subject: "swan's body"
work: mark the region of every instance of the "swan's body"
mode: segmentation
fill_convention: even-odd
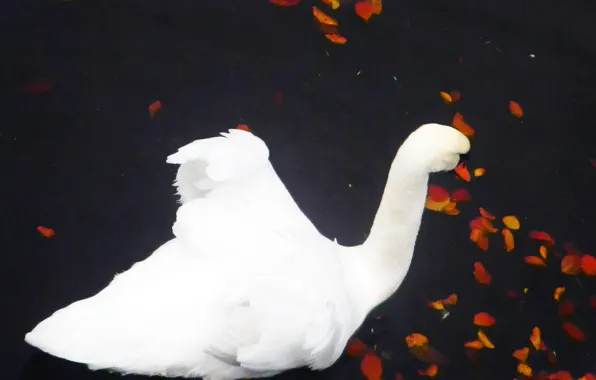
[[[361,246],[343,247],[323,237],[300,210],[274,171],[268,159],[269,152],[263,141],[248,132],[234,129],[220,137],[194,141],[167,158],[169,163],[180,164],[176,184],[182,201],[173,227],[174,237],[147,258],[116,277],[107,287],[94,296],[74,303],[58,311],[35,327],[25,338],[28,343],[55,356],[88,365],[92,369],[108,369],[125,373],[206,378],[212,380],[230,380],[245,377],[266,377],[301,365],[320,370],[331,366],[341,354],[349,338],[360,325],[370,310],[390,296],[400,285],[409,268],[422,215],[430,172],[453,169],[470,146],[468,139],[451,127],[429,124],[414,131],[400,149],[392,165],[383,197],[368,239]]]

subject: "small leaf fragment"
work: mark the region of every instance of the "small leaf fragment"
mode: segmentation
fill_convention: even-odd
[[[542,268],[544,268],[546,267],[546,263],[540,257],[536,256],[526,256],[524,259],[527,264],[528,264]]]
[[[150,116],[151,117],[153,118],[162,108],[162,105],[160,101],[159,100],[150,104],[148,108]]]
[[[361,371],[367,380],[380,380],[382,375],[382,365],[381,361],[377,355],[371,352],[366,354],[362,360],[360,365]]]
[[[506,247],[506,252],[510,252],[514,250],[515,246],[515,244],[514,237],[512,233],[508,228],[504,228],[501,232],[504,239],[505,249]]]
[[[532,330],[530,337],[530,341],[536,350],[538,350],[542,347],[542,343],[541,332],[539,327],[534,327]]]
[[[527,347],[523,347],[525,348],[518,349],[513,352],[513,357],[517,359],[519,361],[523,363],[525,363],[527,360],[529,353],[529,348]]]
[[[509,109],[512,115],[513,115],[519,118],[523,117],[523,111],[521,107],[518,103],[514,101],[510,101],[509,104]]]
[[[555,240],[547,233],[542,231],[536,231],[534,230],[530,232],[530,238],[534,240],[543,241],[546,245],[551,246],[555,244]]]
[[[473,136],[475,133],[474,129],[470,126],[468,124],[464,119],[464,118],[460,113],[456,113],[453,118],[452,122],[452,126],[466,136],[469,137]]]
[[[483,265],[483,264],[479,262],[475,262],[474,265],[474,271],[473,273],[475,278],[478,283],[485,285],[489,285],[492,281],[492,277]]]
[[[518,363],[517,370],[517,372],[527,377],[529,377],[531,378],[533,374],[533,372],[531,367],[524,363]]]
[[[330,33],[332,34],[325,34],[325,37],[330,41],[336,44],[341,45],[345,44],[347,41],[347,39],[343,36],[339,34],[335,33]]]
[[[554,292],[553,298],[555,299],[553,300],[559,301],[562,296],[564,293],[566,289],[565,287],[557,287]]]
[[[520,226],[520,222],[516,216],[506,216],[502,218],[502,221],[506,227],[512,230],[519,230]]]
[[[581,257],[581,268],[584,273],[585,274],[589,276],[596,276],[596,258],[588,254],[586,254]]]
[[[452,103],[453,101],[453,100],[450,94],[445,92],[440,92],[440,96],[445,103],[448,104]]]
[[[479,177],[483,176],[486,172],[487,171],[483,168],[476,168],[474,171],[474,175],[475,177]]]
[[[425,370],[418,370],[418,374],[422,376],[433,377],[435,377],[438,373],[438,367],[436,364],[432,364]]]
[[[484,209],[485,208],[480,207],[479,210],[480,215],[485,218],[490,220],[494,220],[497,218],[489,212]]]
[[[479,340],[476,340],[472,341],[464,343],[464,347],[467,348],[477,350],[484,348],[484,344],[480,341]]]
[[[481,313],[477,313],[474,317],[473,323],[478,326],[487,327],[493,326],[495,323],[495,319],[489,314],[485,312],[479,312]]]
[[[55,236],[55,232],[53,229],[42,226],[38,226],[36,229],[41,235],[47,238],[50,238]]]
[[[547,259],[548,254],[548,250],[545,245],[541,245],[539,248],[539,252],[541,257],[545,260]]]
[[[454,170],[457,175],[462,179],[467,182],[471,182],[471,176],[469,172],[465,163],[461,161],[458,165]]]
[[[487,336],[482,330],[478,330],[477,336],[479,341],[483,342],[482,343],[486,348],[493,349],[495,348],[494,344],[491,341]]]
[[[321,11],[320,9],[313,5],[312,9],[313,15],[320,23],[333,26],[338,26],[339,24],[337,20]]]
[[[585,342],[586,338],[584,332],[571,322],[563,322],[562,326],[564,331],[573,339],[579,342]]]

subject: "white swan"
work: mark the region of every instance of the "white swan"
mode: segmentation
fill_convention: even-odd
[[[297,206],[270,164],[266,144],[250,132],[231,130],[219,137],[194,141],[167,158],[167,163],[180,164],[176,182],[181,202],[173,228],[175,237],[155,251],[151,256],[115,277],[107,287],[94,296],[74,303],[54,313],[25,336],[26,342],[54,356],[86,364],[92,369],[107,369],[120,372],[173,377],[203,377],[209,380],[230,380],[245,377],[265,377],[304,365],[316,370],[329,367],[338,359],[350,337],[363,321],[371,309],[389,297],[400,285],[409,268],[426,198],[429,173],[454,169],[461,155],[468,152],[471,144],[465,136],[451,127],[427,123],[414,131],[401,146],[391,166],[382,200],[367,240],[360,246],[342,247],[321,235]]]

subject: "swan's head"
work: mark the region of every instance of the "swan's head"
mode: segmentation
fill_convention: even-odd
[[[410,134],[400,149],[400,155],[405,154],[408,162],[419,164],[426,171],[430,173],[436,172],[453,170],[457,165],[460,159],[460,155],[468,153],[470,149],[470,142],[468,138],[453,127],[433,123],[423,125]]]

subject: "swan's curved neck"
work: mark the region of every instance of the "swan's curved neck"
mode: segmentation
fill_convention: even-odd
[[[403,280],[410,266],[416,240],[420,226],[426,198],[429,174],[421,168],[404,149],[400,149],[392,164],[382,198],[369,235],[364,244],[358,247],[353,247],[349,260],[349,272],[354,272],[352,293],[355,301],[363,313],[367,313],[390,296],[399,286]]]

